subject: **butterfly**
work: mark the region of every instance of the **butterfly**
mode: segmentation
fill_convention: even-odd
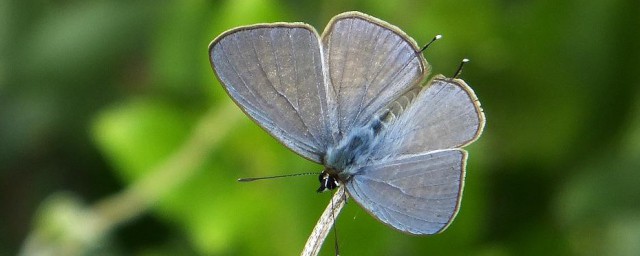
[[[467,152],[461,148],[476,140],[482,132],[485,122],[485,118],[479,102],[472,89],[461,79],[437,75],[427,80],[430,68],[415,41],[398,28],[379,19],[359,12],[346,12],[333,17],[321,35],[310,25],[303,23],[282,23],[258,24],[234,28],[223,33],[212,41],[208,49],[212,68],[229,96],[255,122],[285,146],[307,159],[325,166],[320,176],[320,191],[330,190],[343,185],[350,197],[378,220],[400,231],[413,234],[434,234],[443,231],[452,221],[459,209],[463,189]]]

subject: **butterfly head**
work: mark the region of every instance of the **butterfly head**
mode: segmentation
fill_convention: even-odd
[[[340,186],[339,178],[338,177],[332,169],[326,168],[319,176],[320,186],[317,191],[319,193],[324,192],[328,190],[332,190]]]

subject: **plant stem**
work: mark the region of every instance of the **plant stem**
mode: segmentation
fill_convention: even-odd
[[[327,237],[331,229],[334,225],[335,220],[341,211],[346,202],[347,196],[343,186],[339,186],[330,202],[319,219],[310,236],[309,237],[301,254],[303,256],[314,256],[318,255],[323,243]]]

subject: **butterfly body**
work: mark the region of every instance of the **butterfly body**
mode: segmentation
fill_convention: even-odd
[[[383,137],[381,134],[388,125],[395,120],[395,117],[411,102],[405,96],[399,100],[405,104],[401,105],[397,101],[392,103],[391,106],[376,114],[372,120],[364,126],[352,129],[349,134],[343,137],[335,146],[331,146],[327,149],[327,153],[323,159],[323,163],[326,168],[320,175],[321,179],[321,186],[317,191],[326,191],[326,187],[322,177],[328,178],[332,178],[343,184],[347,182],[352,176],[357,174],[358,166],[366,165],[366,161],[371,161],[371,154],[375,147],[383,147],[386,145],[378,145]]]

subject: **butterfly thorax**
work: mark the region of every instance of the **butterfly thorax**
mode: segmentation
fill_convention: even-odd
[[[375,139],[376,133],[372,126],[369,125],[364,127],[358,128],[353,130],[338,143],[334,146],[328,148],[324,159],[325,168],[319,177],[321,185],[317,192],[321,192],[333,189],[349,180],[354,173],[355,167],[366,161],[369,157]]]

